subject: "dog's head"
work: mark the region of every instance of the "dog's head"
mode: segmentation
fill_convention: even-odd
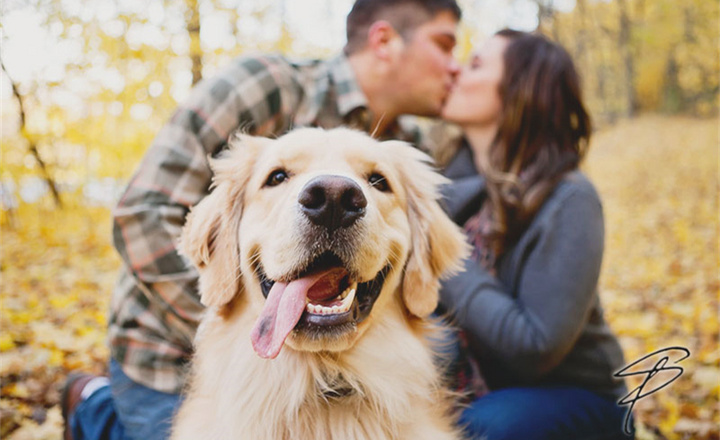
[[[461,232],[439,208],[437,186],[445,180],[428,166],[429,157],[400,141],[379,142],[362,133],[343,128],[331,130],[298,129],[276,140],[240,135],[226,152],[211,163],[215,173],[214,190],[191,211],[181,238],[181,249],[199,269],[201,301],[208,306],[223,306],[242,296],[257,317],[251,336],[255,351],[262,357],[275,358],[285,342],[297,351],[344,350],[352,346],[383,308],[399,305],[416,317],[426,317],[437,305],[440,276],[456,270],[467,249]]]

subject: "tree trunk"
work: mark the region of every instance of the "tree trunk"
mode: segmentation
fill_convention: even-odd
[[[621,54],[623,65],[626,96],[626,116],[633,116],[637,113],[638,107],[637,95],[634,83],[635,71],[633,58],[631,37],[632,33],[632,24],[628,12],[628,8],[626,0],[618,0],[620,28],[618,38],[618,46]]]
[[[552,38],[557,42],[559,36],[555,27],[556,25],[554,18],[555,18],[555,11],[552,4],[552,0],[547,4],[548,0],[537,0],[536,3],[538,6],[538,31],[542,34]]]
[[[578,22],[575,27],[577,30],[577,34],[574,47],[573,59],[577,61],[580,67],[589,73],[591,71],[589,41],[589,25],[587,17],[587,9],[586,0],[576,0],[576,9],[575,11]]]
[[[683,91],[679,83],[679,66],[676,57],[676,46],[673,46],[669,52],[668,60],[666,65],[664,95],[664,106],[666,110],[672,113],[682,112],[684,109],[683,105],[684,103]]]
[[[200,16],[198,0],[186,0],[186,4],[187,8],[186,15],[187,30],[190,38],[190,48],[189,53],[192,63],[192,84],[195,85],[202,79],[202,50],[200,40]]]

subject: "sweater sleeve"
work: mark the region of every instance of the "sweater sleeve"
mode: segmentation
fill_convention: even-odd
[[[441,291],[441,300],[446,309],[454,314],[455,320],[479,344],[484,356],[496,357],[513,372],[526,380],[538,378],[558,365],[574,345],[584,326],[595,298],[603,251],[604,228],[600,201],[593,188],[580,187],[572,190],[557,198],[526,232],[533,243],[525,248],[523,257],[516,271],[516,291],[512,292],[499,280],[480,267],[475,261],[466,260],[465,271],[445,283]]]

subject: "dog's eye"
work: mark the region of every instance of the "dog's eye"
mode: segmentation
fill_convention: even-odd
[[[370,186],[382,192],[390,192],[390,187],[386,178],[382,175],[378,173],[373,173],[368,179]]]
[[[289,177],[286,171],[282,169],[277,169],[270,173],[264,185],[269,187],[276,186],[284,182]]]

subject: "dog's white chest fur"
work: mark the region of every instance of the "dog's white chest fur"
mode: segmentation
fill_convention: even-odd
[[[457,439],[447,414],[443,414],[442,394],[428,348],[401,321],[404,317],[394,316],[377,323],[368,331],[378,334],[367,334],[351,351],[335,356],[295,351],[286,347],[275,360],[262,359],[253,351],[247,334],[253,322],[241,317],[234,322],[215,318],[206,324],[199,342],[192,387],[177,419],[173,439],[323,440],[444,439]],[[392,334],[392,338],[383,337],[383,333]]]

